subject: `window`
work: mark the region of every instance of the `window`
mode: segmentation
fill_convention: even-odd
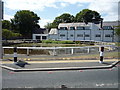
[[[97,34],[96,33],[95,37],[101,37],[101,35]]]
[[[73,37],[73,34],[69,35],[72,37]]]
[[[75,27],[70,27],[70,30],[75,30]]]
[[[88,33],[87,35],[86,33],[85,37],[89,37]]]
[[[46,39],[47,37],[46,36],[42,36],[42,39]]]
[[[90,30],[90,27],[85,27],[85,30]]]
[[[82,27],[76,27],[78,31],[79,30],[84,30],[86,28]]]
[[[112,35],[108,34],[106,34],[105,37],[112,37]]]
[[[60,30],[67,30],[67,27],[60,27]]]
[[[83,34],[78,34],[77,37],[83,37]]]
[[[60,34],[61,37],[65,37],[65,34]]]
[[[40,36],[36,36],[36,39],[40,39],[42,37]]]
[[[112,30],[114,29],[110,26],[103,26],[103,30]]]

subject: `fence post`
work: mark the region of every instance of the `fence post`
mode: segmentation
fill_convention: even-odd
[[[90,48],[88,46],[88,53],[90,53]]]
[[[5,53],[3,52],[5,52],[3,47],[2,49],[2,54],[4,57]]]
[[[27,56],[29,56],[29,48],[27,48]]]
[[[75,49],[71,48],[71,54],[74,54],[74,50]]]
[[[56,48],[57,47],[54,47],[53,52],[53,56],[56,56],[57,55]]]
[[[17,62],[17,47],[14,47],[14,62]]]

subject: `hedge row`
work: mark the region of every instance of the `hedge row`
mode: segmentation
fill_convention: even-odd
[[[61,44],[75,44],[75,42],[71,41],[66,40],[68,41],[60,41],[48,40],[42,40],[42,43],[48,43]]]

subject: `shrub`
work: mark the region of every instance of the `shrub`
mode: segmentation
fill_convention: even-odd
[[[61,44],[74,44],[74,42],[72,41],[60,41],[48,40],[42,40],[42,43],[48,43]]]
[[[82,42],[78,41],[75,41],[75,44],[80,44]]]
[[[52,43],[52,40],[42,40],[42,43]]]

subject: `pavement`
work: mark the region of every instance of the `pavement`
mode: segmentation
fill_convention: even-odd
[[[69,58],[68,60],[64,59],[61,60],[56,58],[56,60],[48,60],[48,57],[47,60],[35,60],[37,61],[33,60],[26,61],[24,60],[19,60],[18,62],[14,63],[13,60],[7,59],[8,60],[3,60],[1,65],[0,65],[2,68],[10,70],[15,72],[28,71],[51,71],[66,70],[79,70],[94,69],[103,69],[112,68],[116,66],[118,64],[120,64],[120,60],[119,62],[118,59],[104,59],[104,62],[103,63],[99,63],[99,60],[91,60],[93,59],[82,60],[75,58],[77,59],[73,60]]]

